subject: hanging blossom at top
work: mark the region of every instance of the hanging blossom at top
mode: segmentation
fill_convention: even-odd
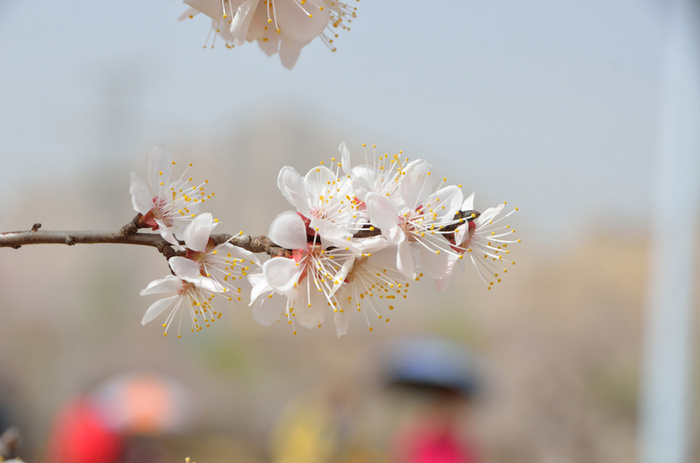
[[[350,24],[356,16],[356,8],[338,0],[184,0],[190,7],[181,15],[180,20],[191,18],[200,13],[211,18],[212,26],[204,48],[210,41],[213,49],[217,35],[223,40],[227,49],[242,45],[247,42],[257,41],[261,49],[268,55],[279,54],[281,62],[287,69],[291,69],[297,61],[302,48],[318,36],[332,51],[336,50],[334,41],[341,29],[349,30]]]
[[[184,175],[174,182],[170,181],[170,157],[162,147],[156,147],[149,156],[149,185],[132,173],[132,202],[138,213],[138,227],[157,229],[177,254],[168,258],[172,275],[151,282],[141,295],[161,294],[165,296],[149,306],[142,320],[144,324],[166,312],[165,335],[175,321],[179,335],[184,320],[190,320],[190,331],[198,331],[210,325],[222,315],[214,306],[214,299],[221,298],[234,301],[249,300],[243,289],[251,285],[250,302],[254,319],[265,326],[285,319],[296,335],[297,327],[316,328],[331,320],[338,336],[346,335],[352,318],[360,317],[371,331],[377,321],[389,322],[389,315],[408,294],[409,286],[424,277],[434,279],[439,290],[447,287],[457,267],[469,259],[488,290],[499,284],[515,262],[509,259],[510,245],[521,241],[513,237],[514,230],[505,222],[518,208],[505,213],[505,203],[479,211],[475,209],[473,192],[465,199],[460,185],[454,185],[436,175],[431,164],[422,159],[410,160],[400,152],[392,156],[365,152],[364,163],[353,163],[348,148],[341,143],[339,160],[313,167],[303,176],[291,166],[282,166],[277,181],[280,192],[295,210],[280,212],[270,225],[268,239],[281,249],[269,253],[274,256],[261,263],[252,252],[230,244],[233,238],[220,235],[216,240],[212,233],[219,224],[209,212],[198,213],[197,207],[210,196],[204,194],[202,185],[193,186]]]

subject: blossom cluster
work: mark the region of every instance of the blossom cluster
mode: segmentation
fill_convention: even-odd
[[[338,37],[338,30],[347,29],[356,15],[356,8],[337,0],[184,0],[190,7],[181,15],[180,20],[191,18],[200,13],[211,18],[211,29],[204,47],[206,48],[211,37],[211,47],[213,48],[217,36],[222,38],[227,48],[233,48],[255,40],[267,55],[279,54],[282,64],[290,70],[297,61],[303,47],[318,36],[333,51],[335,51],[334,39]]]
[[[207,182],[196,185],[186,176],[188,169],[176,180],[171,181],[171,167],[175,164],[164,147],[158,145],[150,153],[148,159],[149,184],[145,182],[137,175],[132,172],[130,190],[133,208],[140,214],[142,224],[156,230],[179,254],[168,259],[172,274],[150,283],[140,294],[168,294],[168,296],[153,303],[147,310],[142,320],[143,325],[165,312],[167,316],[163,325],[166,335],[172,323],[176,322],[179,338],[184,316],[190,319],[192,332],[208,327],[222,316],[213,306],[211,301],[218,295],[230,301],[241,300],[241,283],[252,265],[259,267],[259,261],[253,253],[227,242],[215,245],[210,237],[218,222],[209,212],[199,213],[200,206],[214,195],[205,193],[204,186]]]
[[[271,223],[268,238],[287,251],[262,263],[251,252],[228,243],[215,245],[210,236],[217,223],[208,212],[197,214],[197,209],[209,196],[183,176],[170,184],[170,159],[160,146],[149,157],[151,189],[133,173],[131,190],[134,208],[143,215],[145,223],[161,233],[164,239],[183,255],[169,258],[172,275],[151,283],[141,294],[174,293],[150,306],[143,319],[144,324],[167,310],[166,330],[178,316],[178,332],[183,317],[182,304],[188,306],[194,332],[221,316],[210,304],[215,296],[221,295],[229,299],[242,300],[240,283],[244,276],[252,287],[250,298],[254,319],[265,326],[285,318],[296,334],[296,325],[311,328],[321,326],[331,317],[339,336],[346,334],[352,313],[359,312],[372,331],[372,320],[390,321],[388,315],[399,301],[407,297],[410,284],[424,277],[433,279],[441,290],[446,287],[456,266],[468,258],[489,290],[498,283],[514,262],[508,260],[508,245],[521,241],[513,238],[514,230],[502,221],[518,209],[504,214],[505,203],[478,213],[474,208],[474,194],[464,197],[460,186],[448,184],[446,178],[440,179],[426,160],[383,155],[353,166],[349,150],[341,143],[339,160],[332,158],[330,166],[321,163],[303,176],[292,167],[284,166],[278,174],[278,189],[294,209],[280,213]]]

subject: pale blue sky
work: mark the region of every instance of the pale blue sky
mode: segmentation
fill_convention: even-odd
[[[115,155],[139,166],[149,147],[159,142],[170,146],[185,137],[204,137],[228,126],[232,129],[261,108],[277,106],[348,134],[346,138],[383,142],[385,151],[403,150],[432,161],[452,178],[485,197],[520,205],[525,212],[520,220],[545,240],[559,241],[563,235],[586,233],[599,220],[615,231],[643,224],[648,210],[656,132],[664,18],[659,3],[651,0],[585,1],[538,0],[460,1],[447,2],[362,0],[351,31],[340,35],[337,53],[330,53],[318,40],[306,48],[291,73],[252,44],[230,49],[201,50],[210,26],[205,18],[176,22],[185,6],[174,0],[96,2],[35,0],[31,2],[0,0],[0,192],[11,199],[15,185],[31,185],[49,176],[109,165]],[[105,95],[111,95],[114,111],[129,115],[121,138],[106,148],[95,117],[103,117]]]

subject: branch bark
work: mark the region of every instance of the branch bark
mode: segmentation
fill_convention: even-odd
[[[10,247],[16,249],[26,245],[47,244],[64,244],[70,246],[78,244],[123,244],[155,247],[160,252],[167,258],[180,254],[157,233],[143,233],[124,230],[130,226],[126,225],[120,232],[105,231],[73,230],[39,230],[40,224],[35,224],[31,230],[17,231],[0,233],[0,247]],[[215,243],[220,244],[228,241],[234,245],[255,253],[265,253],[273,257],[290,255],[289,251],[276,245],[268,238],[264,236],[254,237],[240,234],[235,236],[224,234],[215,234],[210,237]]]

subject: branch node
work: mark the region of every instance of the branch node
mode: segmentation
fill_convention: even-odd
[[[75,240],[71,235],[67,235],[64,241],[66,245],[71,246],[75,245]]]
[[[34,223],[32,227],[31,226],[31,231],[36,232],[41,228],[42,224],[40,223]]]
[[[139,212],[129,223],[125,225],[120,229],[119,234],[126,236],[134,234],[141,228],[146,228],[145,224],[142,223],[143,215]]]

